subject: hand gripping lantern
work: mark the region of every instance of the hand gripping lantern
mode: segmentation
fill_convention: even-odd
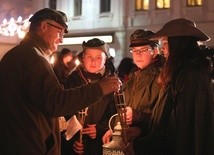
[[[114,127],[114,131],[112,135],[112,141],[109,143],[103,145],[103,155],[125,155],[125,153],[123,151],[125,147],[127,147],[128,144],[125,131],[128,127],[127,123],[126,122],[126,111],[125,96],[123,91],[117,91],[119,92],[115,92],[114,95],[115,103],[117,111],[117,114],[113,115],[110,119],[109,122],[109,128],[111,129],[110,123],[113,117],[118,116],[119,118],[119,122],[116,123],[118,124]]]

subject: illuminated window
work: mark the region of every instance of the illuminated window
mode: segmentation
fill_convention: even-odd
[[[81,16],[82,14],[82,0],[74,0],[74,16]]]
[[[100,13],[110,12],[110,10],[111,0],[100,0]]]
[[[170,7],[170,0],[156,0],[156,8],[159,9],[169,9]]]
[[[203,0],[187,0],[187,6],[201,6],[203,2]]]
[[[149,9],[149,0],[135,0],[135,9],[136,11],[147,10]]]
[[[56,10],[56,6],[57,0],[49,0],[49,8]]]

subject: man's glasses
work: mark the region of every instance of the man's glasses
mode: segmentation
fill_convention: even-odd
[[[130,49],[130,52],[133,53],[138,54],[142,54],[147,52],[151,52],[153,50],[151,49],[142,49],[136,50]]]
[[[60,37],[63,37],[64,36],[63,29],[51,23],[47,22],[47,24],[56,28],[60,30],[61,32],[60,33]]]

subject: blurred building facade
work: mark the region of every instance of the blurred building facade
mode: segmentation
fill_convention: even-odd
[[[99,36],[108,35],[112,36],[112,41],[110,41],[109,46],[116,52],[115,63],[116,67],[123,57],[130,56],[129,49],[129,35],[135,30],[139,28],[148,29],[156,31],[162,27],[167,22],[173,19],[183,17],[188,18],[196,22],[197,27],[209,35],[212,39],[207,45],[214,47],[214,0],[181,0],[177,1],[173,0],[27,0],[27,9],[28,13],[33,13],[41,8],[48,7],[55,9],[64,11],[68,15],[69,33],[64,37],[76,39],[79,37]],[[7,37],[0,36],[0,44],[12,46],[18,43],[19,39],[12,40]],[[69,44],[59,46],[59,51],[63,48],[68,48],[81,51],[81,43],[74,43],[70,42]],[[23,6],[24,4],[19,0],[15,5],[17,6],[19,1]],[[0,47],[0,59],[2,49]]]

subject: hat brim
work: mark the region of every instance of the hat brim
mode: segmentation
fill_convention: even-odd
[[[148,41],[146,42],[130,42],[132,43],[128,46],[131,47],[136,47],[149,45],[153,47],[155,46],[159,46],[157,45],[159,44],[152,41]]]
[[[131,43],[129,47],[133,47],[144,46],[149,45],[148,41],[147,43],[143,42],[145,43]]]
[[[204,33],[198,29],[194,27],[186,27],[185,29],[183,28],[173,28],[171,29],[163,28],[158,31],[152,36],[151,40],[159,39],[159,38],[164,37],[168,37],[185,36],[191,36],[197,38],[198,41],[209,41],[210,39],[211,38]]]

